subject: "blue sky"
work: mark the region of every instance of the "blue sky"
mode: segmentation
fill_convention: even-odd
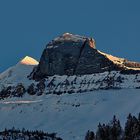
[[[39,60],[44,47],[51,40],[55,37],[64,33],[67,32],[93,37],[96,41],[96,45],[97,49],[116,56],[123,57],[127,58],[131,60],[140,61],[140,7],[140,0],[1,0],[0,3],[0,72],[11,66],[15,64],[23,57],[27,55],[31,56]]]

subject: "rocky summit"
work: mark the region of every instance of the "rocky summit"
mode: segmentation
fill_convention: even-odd
[[[128,60],[112,56],[101,52],[97,50],[95,46],[95,42],[93,38],[85,37],[68,33],[66,33],[56,38],[47,44],[42,54],[39,64],[33,71],[30,75],[33,79],[41,79],[48,76],[59,75],[81,75],[97,73],[101,73],[107,71],[111,71],[115,70],[116,71],[120,71],[130,73],[135,73],[140,72],[140,63],[132,62],[128,61]]]

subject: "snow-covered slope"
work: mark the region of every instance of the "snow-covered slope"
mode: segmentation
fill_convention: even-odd
[[[114,63],[119,64],[123,64],[125,59],[123,58],[116,57],[108,54],[106,53],[104,53],[98,50],[98,52],[104,55],[105,56]]]
[[[61,76],[56,75],[52,76],[48,76],[48,77],[38,82],[37,81],[29,80],[27,77],[32,68],[28,69],[28,67],[23,65],[24,71],[23,75],[20,71],[19,72],[16,70],[14,71],[12,76],[1,80],[0,86],[2,91],[3,87],[7,87],[5,92],[3,93],[5,94],[9,91],[11,92],[9,96],[13,97],[15,93],[13,92],[18,89],[17,85],[22,84],[25,89],[25,93],[23,94],[30,94],[28,91],[29,87],[33,84],[33,89],[36,95],[49,94],[56,94],[58,95],[67,93],[71,94],[72,93],[77,93],[88,92],[97,90],[120,89],[140,89],[140,74],[122,74],[118,71],[114,71],[94,74],[78,76],[74,75],[75,76],[69,76],[65,75]],[[9,90],[7,90],[7,89],[9,86],[13,87]],[[20,68],[22,67],[21,65]],[[22,69],[17,69],[20,70]]]
[[[14,66],[11,67],[2,73],[0,75],[0,87],[2,87],[6,85],[14,85],[16,83],[24,83],[22,82],[26,83],[28,81],[27,77],[31,72],[36,65],[38,65],[38,62],[34,59],[28,56],[27,56],[24,58]]]
[[[100,89],[113,89],[136,88],[140,88],[140,74],[134,74],[124,75],[117,71],[113,71],[111,72],[107,72],[95,74],[80,76],[53,76],[46,78],[46,86],[45,93],[54,93],[52,94],[59,93],[76,93],[83,92],[92,91]]]
[[[102,90],[84,93],[67,94],[57,95],[49,95],[45,96],[45,95],[37,97],[38,96],[25,96],[22,98],[17,98],[7,99],[3,101],[0,101],[0,129],[6,128],[11,128],[13,125],[17,128],[23,128],[37,130],[35,129],[42,130],[49,132],[55,132],[65,140],[84,140],[85,133],[89,130],[95,130],[99,122],[105,123],[112,119],[112,117],[115,113],[124,125],[124,121],[128,113],[137,114],[140,112],[140,89],[128,89],[130,90],[124,89],[126,90]]]
[[[115,64],[119,65],[119,66],[123,67],[127,70],[131,70],[129,69],[134,70],[140,70],[140,64],[137,62],[135,62],[129,61],[123,58],[120,58],[115,56],[109,55],[111,54],[104,53],[98,50],[98,52],[105,56],[106,57]],[[130,63],[130,65],[127,64]]]

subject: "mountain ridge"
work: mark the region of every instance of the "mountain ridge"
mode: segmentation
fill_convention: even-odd
[[[68,33],[66,33],[62,35],[49,42],[44,50],[40,59],[39,65],[37,67],[32,74],[32,78],[36,80],[42,79],[44,77],[56,75],[84,75],[88,74],[101,73],[107,71],[121,71],[124,73],[140,73],[140,63],[136,62],[132,62],[127,60],[104,53],[96,49],[95,42],[96,41],[92,38],[75,35]]]

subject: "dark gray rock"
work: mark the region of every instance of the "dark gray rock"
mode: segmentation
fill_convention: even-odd
[[[124,65],[125,67],[125,64],[131,66],[131,63],[126,63],[130,61],[128,61],[124,60],[124,64],[120,66],[114,63],[108,58],[97,50],[95,47],[95,41],[91,38],[83,37],[78,35],[74,35],[67,33],[66,33],[61,36],[57,38],[56,38],[49,43],[48,44],[44,50],[40,60],[40,62],[37,68],[31,74],[33,79],[41,79],[48,76],[57,75],[80,75],[98,73],[106,71],[117,70],[123,70],[127,69],[122,66]],[[138,64],[136,63],[136,68]]]

